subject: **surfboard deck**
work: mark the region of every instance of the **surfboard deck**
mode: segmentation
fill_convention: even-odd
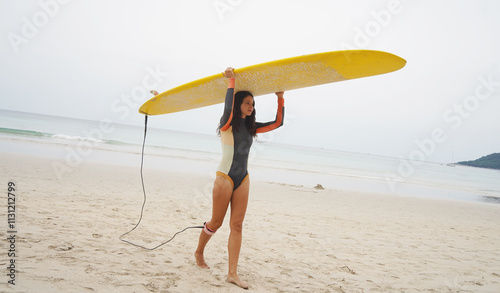
[[[330,83],[388,73],[398,70],[405,66],[406,60],[387,52],[368,50],[346,50],[321,53],[288,58],[250,66],[234,70],[236,80],[235,91],[247,90],[256,96]],[[220,73],[173,88],[150,99],[140,107],[139,112],[143,114],[152,115],[166,114],[208,106],[224,102],[227,86],[227,79]]]

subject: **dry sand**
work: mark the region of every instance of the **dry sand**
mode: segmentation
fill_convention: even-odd
[[[500,205],[494,204],[409,198],[392,195],[357,193],[251,181],[250,202],[244,226],[244,236],[239,268],[240,277],[251,285],[249,291],[260,292],[500,292]],[[192,229],[180,234],[171,242],[153,251],[147,251],[119,241],[119,236],[132,228],[138,220],[143,197],[138,168],[83,162],[61,180],[57,180],[51,165],[54,159],[2,153],[0,171],[5,193],[0,215],[4,222],[0,235],[3,240],[7,237],[7,183],[12,179],[16,184],[16,270],[16,286],[8,285],[6,273],[1,276],[0,291],[11,292],[244,292],[239,288],[225,282],[227,267],[227,241],[229,229],[227,220],[208,245],[205,257],[211,270],[199,269],[195,264],[193,255],[200,229]],[[147,168],[144,173],[148,198],[142,224],[125,238],[150,247],[159,244],[184,227],[201,224],[210,217],[211,207],[210,195],[214,175],[175,173]],[[10,260],[7,256],[8,241],[0,241],[0,264],[6,269]]]

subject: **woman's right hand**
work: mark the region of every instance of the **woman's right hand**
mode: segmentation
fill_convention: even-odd
[[[226,78],[235,78],[234,72],[234,68],[230,67],[228,67],[223,74]]]

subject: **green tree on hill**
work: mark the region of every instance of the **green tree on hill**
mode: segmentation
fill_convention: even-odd
[[[473,161],[468,161],[458,162],[457,164],[465,165],[469,166],[485,168],[496,169],[500,170],[500,153],[495,153],[485,156]]]

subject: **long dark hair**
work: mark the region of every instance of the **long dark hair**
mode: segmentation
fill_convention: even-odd
[[[250,95],[253,99],[253,94],[248,91],[240,91],[235,94],[234,99],[233,111],[231,125],[233,127],[233,131],[239,131],[240,120],[243,119],[241,111],[241,105],[244,99]],[[246,117],[244,122],[246,127],[250,134],[254,137],[256,136],[256,126],[255,117],[256,113],[255,108],[255,101],[253,102],[254,108],[251,115]],[[219,124],[217,132],[220,136],[220,128],[223,126]]]

